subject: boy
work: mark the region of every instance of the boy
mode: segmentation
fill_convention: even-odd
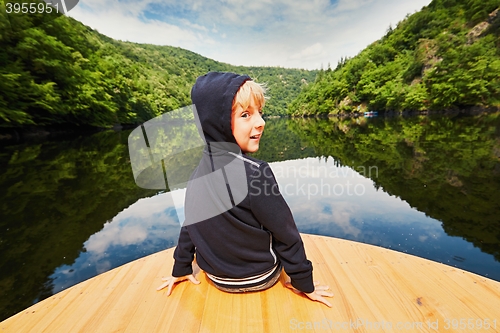
[[[261,110],[265,103],[263,88],[248,77],[230,73],[211,72],[198,78],[190,93],[201,125],[200,133],[207,143],[201,162],[190,179],[195,180],[222,170],[220,160],[226,166],[236,158],[243,161],[244,168],[243,177],[245,192],[241,200],[236,200],[238,189],[230,185],[230,171],[225,171],[222,182],[223,192],[216,192],[212,189],[221,185],[210,181],[196,185],[194,181],[188,184],[185,205],[186,221],[181,229],[178,244],[174,252],[175,261],[172,274],[158,290],[168,287],[167,295],[171,295],[173,284],[187,279],[196,284],[201,283],[194,277],[192,268],[195,251],[197,264],[218,289],[228,292],[243,292],[263,290],[277,283],[283,267],[287,275],[286,286],[298,293],[303,292],[311,299],[332,306],[323,296],[334,296],[325,290],[329,288],[312,282],[312,263],[307,260],[302,242],[289,208],[280,193],[272,171],[267,163],[245,155],[257,151],[265,125]],[[215,214],[202,215],[207,210],[222,206],[220,196],[226,189],[234,205]],[[206,210],[199,207],[205,204]]]

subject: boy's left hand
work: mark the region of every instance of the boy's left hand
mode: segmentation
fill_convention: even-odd
[[[167,294],[167,296],[170,296],[174,284],[181,281],[188,280],[192,282],[194,284],[200,284],[200,281],[196,279],[196,277],[192,274],[181,277],[173,277],[173,276],[165,278],[162,278],[162,281],[167,281],[157,288],[157,291],[161,290],[167,287],[168,287]]]
[[[285,282],[285,286],[293,290],[294,292],[298,294],[302,293],[312,300],[320,302],[328,306],[328,307],[332,307],[331,303],[323,297],[332,297],[335,295],[334,294],[328,291],[329,287],[330,286],[324,286],[320,285],[320,282],[316,281],[314,281],[315,290],[311,293],[308,293],[302,292],[298,290],[292,286],[290,277],[286,276]]]
[[[197,263],[195,258],[192,263],[192,274],[187,275],[180,277],[175,277],[171,276],[166,278],[162,278],[162,281],[167,281],[161,285],[157,288],[157,291],[161,290],[168,287],[167,292],[167,296],[170,296],[172,292],[172,289],[175,283],[187,280],[191,281],[194,284],[200,284],[200,281],[196,279],[196,276],[201,270]]]

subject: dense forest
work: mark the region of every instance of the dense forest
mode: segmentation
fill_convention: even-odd
[[[268,116],[289,114],[298,115],[334,114],[371,110],[386,111],[455,109],[476,106],[500,106],[500,0],[434,0],[419,12],[407,17],[394,28],[389,27],[386,35],[352,58],[341,59],[335,69],[312,71],[274,67],[241,67],[218,62],[189,51],[174,47],[139,44],[113,40],[68,17],[55,14],[41,23],[39,16],[19,15],[14,18],[2,13],[0,17],[0,128],[20,128],[31,126],[66,125],[108,127],[118,124],[138,124],[168,111],[190,104],[189,94],[196,77],[212,70],[245,73],[268,85],[270,98],[265,111]]]
[[[341,59],[334,71],[330,68],[320,71],[315,83],[308,86],[291,105],[290,114],[299,116],[325,114],[334,114],[373,110],[379,111],[430,110],[442,110],[472,107],[498,107],[500,103],[500,0],[433,0],[428,6],[401,21],[394,29],[390,27],[384,37],[370,45],[356,56],[349,59]]]
[[[268,86],[269,98],[265,111],[267,115],[284,115],[288,104],[296,97],[304,85],[314,81],[317,72],[312,71],[274,67],[239,67],[215,61],[189,51],[174,47],[138,44],[113,40],[66,16],[53,17],[42,22],[36,21],[38,17],[31,15],[18,15],[14,24],[3,12],[0,16],[0,128],[16,128],[30,126],[66,125],[108,127],[118,124],[138,124],[161,114],[190,104],[190,90],[197,77],[209,71],[231,71],[248,75]]]

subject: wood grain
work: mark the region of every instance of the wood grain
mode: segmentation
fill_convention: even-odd
[[[315,280],[328,284],[335,297],[330,299],[334,307],[330,308],[296,294],[284,286],[284,277],[274,286],[266,291],[241,294],[224,293],[215,288],[202,271],[196,276],[202,283],[197,286],[187,281],[176,285],[171,296],[166,297],[166,290],[156,291],[156,287],[162,283],[161,278],[170,274],[173,263],[172,248],[132,262],[83,282],[40,302],[0,323],[0,332],[65,332],[240,332],[370,332],[375,331],[398,332],[425,332],[448,331],[477,332],[500,332],[500,283],[459,269],[406,254],[374,246],[328,237],[302,234],[308,257],[313,263]],[[460,331],[460,319],[465,320],[466,328]]]

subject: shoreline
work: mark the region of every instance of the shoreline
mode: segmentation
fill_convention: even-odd
[[[70,138],[83,135],[93,134],[106,131],[113,131],[118,132],[122,130],[132,129],[140,125],[138,124],[116,124],[111,127],[104,128],[88,126],[62,125],[33,126],[14,128],[0,127],[0,147],[5,146],[28,143],[36,143],[45,141],[51,139]]]
[[[366,112],[377,112],[379,117],[395,117],[432,116],[455,116],[460,115],[471,116],[475,116],[483,114],[488,114],[500,112],[500,106],[482,107],[484,106],[475,106],[472,107],[461,109],[456,108],[444,110],[416,110],[394,111],[383,111],[371,110]],[[352,112],[319,114],[298,115],[288,116],[292,118],[351,118],[364,117],[365,112],[357,111]]]
[[[120,124],[118,123],[106,128],[86,126],[62,125],[33,126],[14,128],[0,127],[0,146],[6,146],[27,143],[35,143],[44,141],[48,139],[64,138],[96,133],[111,130],[117,132],[129,129],[133,129],[141,124]],[[377,118],[398,117],[431,116],[477,116],[483,114],[490,114],[500,112],[500,107],[488,107],[476,106],[462,109],[457,108],[437,111],[435,110],[429,110],[417,111],[413,110],[399,111],[378,111]],[[298,116],[270,116],[264,118],[266,119],[289,118],[355,118],[364,117],[364,112],[359,112],[355,112],[332,114],[315,114]]]

